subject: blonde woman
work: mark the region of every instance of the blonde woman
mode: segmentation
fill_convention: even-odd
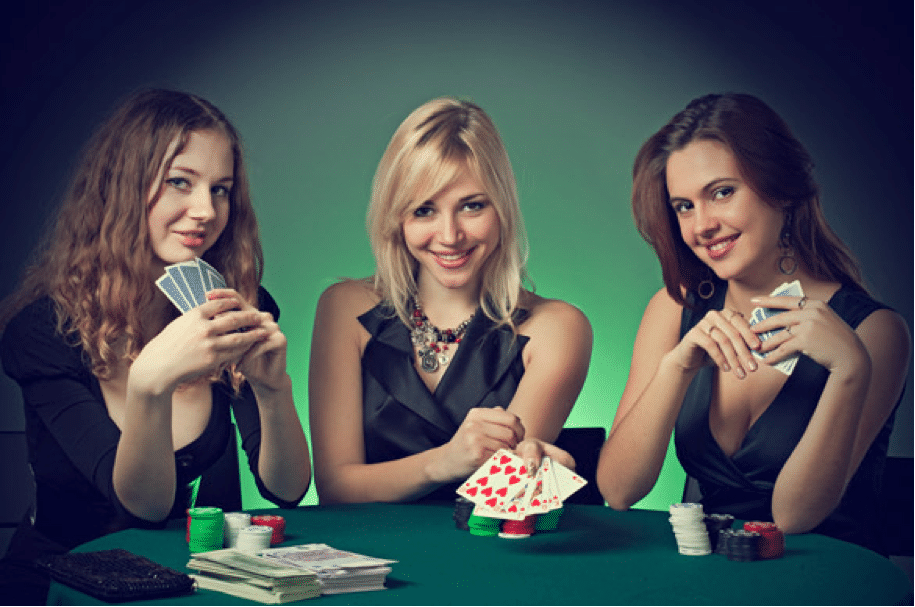
[[[454,499],[454,489],[499,448],[514,449],[531,464],[545,451],[567,465],[574,465],[567,453],[549,444],[556,439],[582,387],[590,359],[592,336],[589,322],[579,310],[566,303],[541,297],[524,288],[525,238],[512,169],[496,128],[482,109],[468,102],[444,98],[430,101],[413,112],[397,129],[376,171],[367,223],[376,263],[375,276],[365,280],[348,280],[329,287],[319,300],[314,327],[309,385],[311,434],[315,450],[315,476],[321,503]]]

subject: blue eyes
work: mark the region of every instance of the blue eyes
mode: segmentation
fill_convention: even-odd
[[[175,177],[166,179],[166,183],[171,186],[177,189],[182,190],[186,190],[190,188],[190,183],[187,179],[179,177]]]
[[[472,201],[461,204],[460,209],[461,212],[472,213],[476,213],[481,211],[489,204],[488,201],[479,200],[481,201]],[[436,209],[432,203],[426,203],[416,208],[412,213],[412,216],[416,218],[424,218],[431,217],[436,211]]]
[[[193,186],[188,178],[180,177],[172,177],[165,180],[166,184],[182,192],[190,192]],[[230,193],[230,188],[222,185],[216,185],[211,188],[210,191],[213,196],[220,197],[228,197]]]

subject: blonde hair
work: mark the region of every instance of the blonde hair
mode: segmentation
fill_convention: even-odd
[[[405,323],[410,324],[410,299],[416,295],[418,263],[408,251],[403,237],[402,226],[407,214],[467,174],[479,182],[496,210],[500,226],[499,244],[484,266],[480,302],[482,311],[498,325],[508,324],[514,329],[512,315],[518,306],[523,284],[526,279],[527,242],[512,168],[503,144],[494,124],[482,109],[473,103],[449,98],[439,98],[428,102],[413,111],[396,130],[380,162],[374,178],[371,200],[367,216],[367,228],[376,262],[374,285],[380,297]]]
[[[53,226],[39,250],[37,261],[29,267],[19,288],[5,303],[0,328],[22,307],[43,296],[49,296],[55,304],[59,332],[83,347],[93,374],[107,380],[122,357],[135,358],[143,346],[143,312],[154,299],[155,288],[149,272],[152,255],[147,214],[161,193],[160,171],[182,152],[192,131],[214,130],[223,133],[231,142],[234,164],[234,180],[230,195],[230,209],[227,227],[204,256],[245,299],[257,305],[257,290],[263,272],[263,258],[238,135],[226,117],[213,105],[199,97],[181,92],[156,89],[138,92],[125,100],[91,138],[78,164]],[[235,376],[233,382],[237,388],[241,378]]]

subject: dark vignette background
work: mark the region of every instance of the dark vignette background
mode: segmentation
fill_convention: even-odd
[[[77,152],[118,98],[141,86],[167,86],[202,94],[226,112],[242,132],[267,261],[265,283],[281,304],[297,403],[307,425],[307,364],[314,308],[319,293],[337,277],[370,275],[373,263],[362,223],[373,170],[395,126],[417,105],[440,94],[467,97],[482,105],[498,124],[515,166],[531,244],[530,271],[540,294],[569,300],[589,315],[596,334],[591,371],[569,425],[609,427],[626,378],[633,339],[646,301],[662,285],[656,258],[633,228],[629,204],[631,162],[639,145],[691,99],[704,93],[737,90],[759,95],[784,116],[817,161],[823,204],[830,223],[860,258],[873,293],[912,321],[912,11],[889,0],[850,3],[819,0],[752,2],[748,0],[501,2],[162,1],[39,2],[7,9],[0,50],[4,94],[0,114],[0,176],[2,180],[0,297],[9,293],[61,195]],[[0,377],[2,450],[4,487],[22,487],[23,420],[18,388]],[[678,499],[684,477],[671,453],[656,489],[639,505],[659,509]],[[890,454],[912,456],[912,401],[910,387],[897,420]],[[0,507],[0,521],[16,521],[28,500],[28,490],[15,488]],[[245,507],[264,506],[250,482],[245,487]]]

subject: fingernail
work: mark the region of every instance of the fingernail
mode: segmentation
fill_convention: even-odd
[[[735,372],[738,377],[738,378],[742,379],[746,377],[746,374],[743,369],[738,367]]]
[[[748,367],[753,371],[755,371],[758,367],[755,361],[751,359],[751,360],[748,361]]]

